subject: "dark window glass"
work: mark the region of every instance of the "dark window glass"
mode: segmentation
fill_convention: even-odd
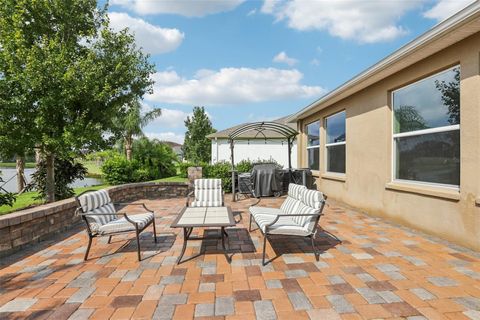
[[[307,149],[308,157],[308,168],[310,168],[312,170],[319,170],[319,149],[318,147],[316,148],[311,148]]]
[[[327,171],[330,172],[341,173],[345,173],[345,155],[346,145],[344,144],[339,144],[341,145],[328,146],[327,149]]]
[[[396,174],[397,179],[436,183],[454,185],[459,185],[460,179],[460,145],[459,141],[460,137],[460,130],[451,131],[413,136],[408,137],[396,138],[396,161],[397,165]]]
[[[318,146],[319,144],[319,136],[320,122],[318,121],[307,125],[307,133],[308,137],[307,146]]]
[[[420,81],[395,91],[393,95],[394,119],[394,133],[400,133],[451,125],[455,125],[460,123],[460,68],[457,67]]]
[[[340,142],[344,142],[346,137],[345,132],[345,116],[346,116],[345,112],[341,112],[326,118],[326,132],[327,138],[326,144]]]

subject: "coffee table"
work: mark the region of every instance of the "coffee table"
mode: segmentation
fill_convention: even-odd
[[[205,228],[220,228],[220,235],[218,238],[222,238],[222,247],[227,261],[230,262],[225,245],[225,236],[229,237],[224,228],[237,225],[236,224],[230,207],[225,206],[223,207],[184,207],[171,226],[173,228],[183,228],[184,239],[182,251],[177,261],[177,264],[187,261],[196,257],[196,256],[188,258],[184,261],[181,261],[186,249],[188,240],[201,240],[210,239],[213,237],[201,237],[191,236],[194,227]]]

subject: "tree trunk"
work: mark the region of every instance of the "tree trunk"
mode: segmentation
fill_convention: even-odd
[[[132,138],[130,137],[125,139],[125,145],[126,157],[128,161],[131,161],[132,159]]]
[[[35,153],[35,157],[36,167],[38,168],[40,163],[42,159],[42,151],[41,147],[37,145],[34,149]]]
[[[50,203],[55,201],[55,189],[54,168],[54,155],[50,153],[46,156],[46,184],[47,202]]]
[[[24,173],[25,165],[25,158],[22,156],[16,155],[16,163],[17,183],[17,193],[21,193],[25,187]]]

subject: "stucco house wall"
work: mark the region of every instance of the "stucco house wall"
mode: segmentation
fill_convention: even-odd
[[[305,125],[314,121],[320,120],[320,167],[315,172],[318,188],[330,197],[362,210],[372,215],[382,217],[397,223],[415,228],[476,250],[480,250],[480,80],[480,32],[477,33],[405,68],[399,68],[395,73],[341,99],[319,107],[304,117],[297,117],[298,129],[301,133],[298,138],[298,163],[302,166],[307,166]],[[393,140],[391,91],[450,67],[459,64],[461,69],[460,90],[460,190],[409,183],[393,182],[392,174]],[[327,174],[325,168],[325,117],[341,110],[346,110],[346,172],[344,176]]]

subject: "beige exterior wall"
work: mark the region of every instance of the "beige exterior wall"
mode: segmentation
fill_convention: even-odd
[[[480,250],[480,83],[480,32],[379,82],[338,102],[318,110],[315,114],[299,121],[298,162],[301,166],[307,166],[305,125],[320,119],[320,169],[316,172],[318,189],[330,197],[362,210],[372,215],[382,217],[394,222],[423,231],[476,250]],[[461,142],[460,152],[461,156],[460,192],[446,188],[421,186],[409,183],[392,183],[392,111],[390,103],[390,91],[457,64],[461,65],[460,101],[461,105],[460,136]],[[325,141],[324,118],[342,109],[346,109],[346,174],[342,178],[325,174]]]

